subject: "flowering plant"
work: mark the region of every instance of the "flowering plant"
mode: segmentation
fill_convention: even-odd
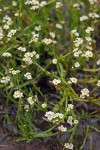
[[[99,67],[100,63],[99,52],[97,49],[95,37],[97,34],[97,28],[99,20],[99,16],[98,12],[99,8],[97,0],[90,0],[86,3],[81,0],[77,3],[69,2],[66,0],[43,0],[29,0],[7,1],[1,0],[0,11],[0,77],[0,90],[2,97],[2,105],[6,104],[7,113],[4,115],[4,119],[7,124],[12,123],[16,129],[17,135],[24,140],[31,141],[35,138],[40,137],[42,138],[56,135],[63,147],[69,149],[73,149],[78,146],[81,150],[84,146],[87,137],[84,137],[83,143],[80,145],[74,140],[74,136],[80,126],[81,122],[85,120],[89,116],[91,118],[92,114],[83,110],[79,112],[78,103],[84,103],[87,105],[90,103],[100,107],[98,90],[100,86],[100,80]],[[39,122],[48,123],[47,127],[43,129],[39,127]],[[63,141],[60,136],[63,134],[70,135]],[[89,124],[86,128],[86,135],[88,134],[89,128],[95,128]],[[14,114],[9,115],[9,111],[13,110]],[[98,118],[98,114],[94,117]]]

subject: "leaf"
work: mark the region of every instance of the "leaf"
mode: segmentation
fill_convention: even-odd
[[[34,139],[35,138],[39,137],[37,138],[42,137],[43,138],[44,137],[48,137],[53,136],[59,133],[57,132],[55,133],[51,132],[45,133],[47,132],[37,132],[33,134]]]

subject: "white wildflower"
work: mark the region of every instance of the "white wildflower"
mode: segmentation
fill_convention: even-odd
[[[4,57],[12,57],[12,54],[8,52],[5,52],[1,55]]]
[[[13,97],[16,98],[22,98],[23,97],[23,93],[18,90],[14,92]]]
[[[59,130],[63,132],[66,132],[67,130],[67,128],[62,125],[58,127],[58,131]]]
[[[56,6],[54,7],[59,8],[63,6],[64,5],[60,2],[56,2]]]
[[[24,47],[19,47],[18,50],[24,52],[26,51],[26,48]]]
[[[57,59],[55,58],[51,60],[53,61],[52,62],[53,64],[57,64]]]
[[[8,76],[4,77],[2,77],[2,80],[1,78],[0,82],[6,84],[9,82],[10,82],[10,77]]]
[[[61,80],[59,79],[55,79],[51,82],[55,85],[57,85],[61,83]]]
[[[100,86],[100,80],[98,80],[97,85],[99,88]]]
[[[27,100],[30,105],[33,105],[34,104],[33,97],[28,97]]]
[[[43,108],[46,108],[47,106],[46,102],[45,104],[44,102],[42,105]]]
[[[100,66],[100,59],[96,62],[98,66],[99,64]]]
[[[24,78],[25,76],[28,80],[32,79],[32,76],[30,72],[26,72],[28,73],[24,74]]]
[[[63,28],[61,24],[56,24],[56,28],[61,29]]]
[[[83,15],[83,16],[80,17],[80,21],[84,21],[88,20],[88,16]]]
[[[76,62],[75,65],[76,68],[80,67],[80,66],[79,62]]]
[[[77,79],[75,77],[71,77],[70,79],[72,83],[77,83]]]

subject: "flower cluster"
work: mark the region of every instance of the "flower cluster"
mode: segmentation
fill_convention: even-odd
[[[72,143],[66,143],[65,142],[64,147],[68,149],[73,150],[74,146]]]
[[[72,104],[68,104],[67,112],[73,109],[74,105]]]
[[[28,79],[28,80],[32,79],[32,76],[30,72],[26,72],[28,73],[24,74],[24,77]]]
[[[77,37],[79,36],[79,34],[76,29],[75,29],[71,31],[71,34]]]
[[[4,57],[12,57],[12,54],[8,52],[5,52],[1,55]]]
[[[9,73],[13,74],[11,75],[15,75],[21,72],[19,71],[21,70],[14,70],[12,67],[10,70],[9,68]]]
[[[81,93],[80,98],[83,98],[84,100],[85,97],[89,97],[89,93],[90,91],[86,88],[85,88],[81,90]]]
[[[10,38],[16,34],[16,30],[12,29],[8,34],[7,37]]]
[[[24,47],[18,47],[18,50],[24,52],[26,51],[26,48]]]
[[[67,121],[67,123],[71,125],[72,126],[74,124],[78,124],[78,120],[75,119],[75,121],[72,116],[68,116]]]
[[[39,33],[32,32],[32,37],[30,41],[29,42],[30,45],[32,42],[38,42],[39,38]],[[35,28],[35,30],[36,30],[36,29]]]
[[[4,77],[2,77],[2,80],[1,78],[0,82],[6,84],[10,82],[10,77],[8,76]]]
[[[9,26],[12,25],[12,23],[13,23],[11,18],[7,15],[3,18],[3,22],[4,24],[3,29],[7,30],[11,27]]]
[[[34,51],[32,52],[26,52],[24,55],[23,61],[27,62],[25,63],[29,65],[33,63],[32,60],[32,59],[34,56],[37,60],[39,57],[39,55]]]
[[[23,93],[18,90],[14,92],[13,97],[17,99],[18,98],[22,98],[23,97]]]
[[[59,121],[59,119],[63,119],[64,117],[65,116],[61,113],[55,113],[51,111],[49,111],[45,113],[45,117],[49,120],[48,121],[55,123]]]
[[[31,9],[34,10],[36,10],[40,8],[41,7],[43,7],[47,4],[46,1],[43,1],[39,3],[39,1],[37,0],[28,0],[24,3],[27,5],[31,5]]]
[[[63,6],[64,5],[60,2],[56,2],[56,6],[54,7],[59,8]]]
[[[97,0],[89,0],[90,4],[93,5],[99,1]]]
[[[33,105],[34,104],[33,97],[28,97],[27,100],[30,105]]]
[[[61,83],[61,80],[59,79],[55,79],[51,82],[55,85],[57,85]]]
[[[56,41],[54,40],[45,38],[45,39],[42,40],[42,42],[46,45],[52,44],[50,43],[56,44]]]

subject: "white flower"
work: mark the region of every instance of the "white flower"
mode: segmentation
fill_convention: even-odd
[[[92,18],[99,18],[99,15],[95,13],[89,13],[89,17]]]
[[[67,128],[62,125],[58,127],[58,131],[59,130],[63,132],[66,132],[67,130]]]
[[[33,57],[33,53],[31,52],[26,52],[24,55],[24,57],[31,57],[32,58]]]
[[[53,122],[54,123],[58,121],[58,119],[63,119],[64,115],[61,113],[55,113],[51,111],[49,111],[45,113],[45,118],[46,116],[48,120]]]
[[[10,17],[6,15],[3,19],[3,23],[5,23],[9,26],[12,25],[12,21]]]
[[[46,108],[47,106],[46,102],[45,104],[44,102],[42,105],[43,108]]]
[[[1,55],[4,57],[12,57],[12,54],[8,52],[5,52]]]
[[[65,143],[64,146],[64,147],[68,149],[69,147],[69,143]]]
[[[67,112],[73,109],[74,105],[72,104],[68,104]]]
[[[36,54],[36,52],[34,51],[32,53],[34,57]]]
[[[72,116],[68,116],[67,123],[71,125],[72,127],[73,121],[73,117]]]
[[[38,5],[34,5],[30,8],[33,10],[35,10],[39,8],[39,6]]]
[[[61,29],[63,28],[61,24],[56,24],[56,28]]]
[[[61,81],[60,79],[55,79],[51,82],[55,85],[56,85],[62,82]]]
[[[95,30],[91,27],[87,27],[86,31],[85,29],[86,33],[91,33],[89,32],[93,31]]]
[[[76,62],[75,65],[76,69],[78,67],[80,67],[80,66],[79,62]]]
[[[100,87],[100,80],[98,80],[97,86]]]
[[[73,42],[75,43],[75,47],[79,47],[79,44],[80,46],[83,42],[83,39],[82,38],[78,38]]]
[[[31,58],[30,57],[27,57],[23,58],[23,61],[27,62],[25,63],[29,65],[33,63]]]
[[[88,16],[83,15],[83,16],[80,17],[80,21],[83,21],[88,20]]]
[[[39,59],[39,54],[36,54],[35,57],[37,59]]]
[[[78,51],[78,48],[76,48],[72,51],[74,52]]]
[[[24,47],[19,47],[18,50],[24,52],[26,51],[26,48]]]
[[[68,149],[72,149],[73,150],[74,145],[71,143],[66,143],[65,142],[64,147]]]
[[[47,45],[51,44],[53,42],[52,39],[48,39],[46,38],[41,41]]]
[[[70,79],[72,83],[77,83],[77,79],[73,77],[71,78]]]
[[[78,120],[75,119],[74,122],[74,124],[78,124]]]
[[[57,64],[57,59],[55,57],[52,61],[53,64]]]
[[[100,59],[96,62],[98,66],[99,64],[100,66]]]
[[[36,31],[40,31],[41,30],[41,26],[36,26],[35,29]]]
[[[46,1],[42,1],[39,5],[41,7],[43,7],[47,4]]]
[[[18,90],[14,92],[13,97],[16,98],[22,98],[23,97],[23,93]]]
[[[93,5],[97,2],[99,1],[97,0],[89,0],[90,4]]]
[[[53,38],[55,38],[55,33],[54,32],[50,32],[50,36]]]
[[[5,24],[3,27],[3,29],[7,30],[8,28],[9,30],[9,25]]]
[[[70,81],[68,81],[68,84],[72,84],[72,82]]]
[[[34,103],[33,98],[32,97],[28,97],[27,100],[30,105],[33,105]]]
[[[29,44],[33,42],[37,42],[39,38],[39,34],[37,32],[37,34],[34,32],[32,32],[32,38],[29,42]]]
[[[16,30],[12,29],[8,34],[7,37],[11,38],[12,36],[16,34]]]
[[[69,149],[73,150],[74,145],[71,143],[69,145]]]
[[[79,5],[80,4],[77,3],[73,4],[74,9],[75,8],[78,8],[79,10]]]
[[[11,69],[9,69],[9,73],[13,74],[11,75],[15,75],[21,72],[19,71],[21,70],[13,70],[13,68]]]
[[[17,2],[16,1],[12,1],[12,6],[17,6]]]
[[[90,46],[85,47],[89,50],[93,50],[94,49]]]
[[[8,76],[4,77],[2,77],[2,80],[1,78],[0,82],[6,84],[9,82],[10,82],[10,77]]]
[[[25,76],[28,80],[32,79],[32,76],[30,72],[26,72],[28,73],[24,74],[24,78]]]
[[[85,98],[85,96],[89,97],[89,93],[90,91],[86,88],[85,88],[81,90],[82,95],[81,93],[80,98]]]
[[[92,40],[91,37],[85,37],[85,39],[89,42],[93,41]]]
[[[56,6],[54,7],[59,8],[63,6],[64,5],[60,2],[56,2]]]
[[[93,53],[91,51],[87,51],[81,56],[85,56],[86,58],[93,57]]]
[[[77,29],[76,31],[75,29],[71,31],[72,34],[76,36],[79,36],[79,32],[78,34]]]

